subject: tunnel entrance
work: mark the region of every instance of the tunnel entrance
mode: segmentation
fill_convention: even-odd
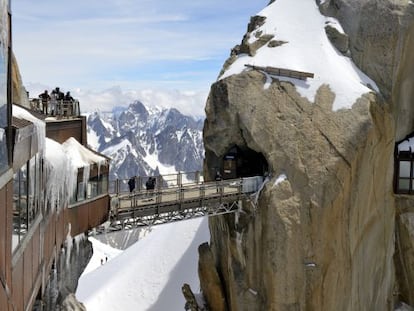
[[[223,156],[223,173],[222,175],[224,179],[228,179],[244,177],[260,176],[264,176],[265,172],[268,172],[268,163],[263,154],[255,151],[246,147],[242,148],[238,146],[234,146]]]

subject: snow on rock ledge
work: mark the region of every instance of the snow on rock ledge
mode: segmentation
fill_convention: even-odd
[[[378,90],[376,84],[360,70],[354,64],[351,59],[338,53],[326,35],[325,28],[327,24],[341,30],[339,23],[332,18],[328,18],[320,14],[315,1],[303,0],[277,0],[257,14],[266,18],[265,23],[250,33],[249,45],[252,45],[263,36],[273,35],[276,40],[285,44],[275,47],[263,46],[258,49],[253,57],[242,53],[218,79],[223,79],[246,70],[245,64],[267,67],[267,66],[314,73],[314,78],[304,81],[283,77],[276,77],[280,80],[292,82],[302,96],[306,97],[310,102],[314,102],[317,91],[323,84],[328,84],[335,95],[333,106],[334,111],[343,108],[351,108],[358,98],[363,94]]]

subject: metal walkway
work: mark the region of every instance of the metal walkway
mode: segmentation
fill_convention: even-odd
[[[111,212],[110,227],[106,230],[119,230],[142,226],[147,226],[166,223],[198,217],[224,214],[237,211],[241,206],[242,199],[249,199],[250,195],[258,191],[263,181],[263,176],[252,177],[226,180],[202,183],[197,182],[180,186],[157,189],[152,192],[143,190],[131,193],[120,193],[112,194],[111,205]]]

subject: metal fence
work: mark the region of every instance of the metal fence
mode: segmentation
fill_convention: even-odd
[[[128,181],[132,178],[135,186],[132,192],[135,194],[146,190],[146,183],[150,177],[154,177],[156,179],[155,188],[156,190],[160,190],[170,188],[177,188],[188,185],[197,185],[203,183],[204,181],[202,173],[199,170],[194,172],[179,172],[176,174],[172,174],[153,176],[136,176],[132,177],[128,179],[118,179],[109,181],[109,193],[113,195],[119,195],[131,192],[129,188]]]

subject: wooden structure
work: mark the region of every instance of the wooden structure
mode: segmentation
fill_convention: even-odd
[[[314,78],[314,74],[312,73],[293,70],[275,67],[267,66],[266,67],[262,66],[258,66],[247,64],[245,64],[245,66],[252,69],[257,70],[263,71],[271,75],[281,76],[286,77],[298,79],[302,80],[306,80],[308,78]]]
[[[87,141],[86,118],[85,116],[78,116],[80,117],[75,117],[63,119],[46,119],[46,136],[53,139],[61,144],[69,138],[73,137],[77,140],[83,145],[86,145]]]

